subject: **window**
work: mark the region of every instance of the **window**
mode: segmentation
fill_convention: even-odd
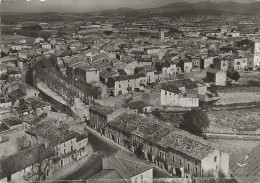
[[[63,160],[60,161],[61,166],[63,166]]]
[[[197,171],[197,166],[195,169],[195,173],[197,176],[198,169]]]
[[[131,80],[128,80],[128,84],[130,81]]]
[[[117,139],[117,143],[119,144],[120,143],[120,139]]]
[[[173,155],[172,157],[172,161],[174,162],[175,161],[175,157]]]
[[[167,91],[165,91],[165,95],[167,95]]]
[[[196,159],[195,161],[195,165],[199,164],[198,163]]]
[[[214,162],[218,161],[217,160],[217,156],[214,157]]]
[[[216,170],[218,170],[218,166],[216,166]]]
[[[188,163],[187,166],[188,172],[190,169],[190,165]]]
[[[64,154],[66,154],[66,149],[64,149]]]
[[[179,159],[179,163],[181,167],[182,164],[181,159]]]
[[[240,62],[237,62],[237,65],[240,65]]]
[[[71,151],[73,151],[73,146],[71,146]]]
[[[189,157],[187,159],[189,162]]]
[[[119,84],[119,88],[121,88],[121,84]]]
[[[170,95],[172,94],[170,93],[169,93]]]

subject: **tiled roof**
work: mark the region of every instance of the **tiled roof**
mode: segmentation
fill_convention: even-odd
[[[177,80],[170,82],[162,84],[162,89],[168,91],[175,93],[180,93],[180,90],[178,90],[182,87],[185,87],[187,89],[193,89],[198,87],[197,84],[189,79],[180,79],[182,80]]]
[[[133,155],[127,153],[121,150],[114,155],[103,159],[104,168],[107,169],[112,169],[116,170],[119,174],[119,175],[125,179],[128,179],[139,174],[144,172],[153,168],[147,161],[141,160],[137,158]]]
[[[20,89],[18,89],[8,94],[9,97],[13,100],[17,100],[25,96],[26,94]]]
[[[6,118],[2,120],[1,121],[7,125],[9,127],[10,127],[22,124],[23,122],[23,120],[19,117],[12,116],[7,118]]]
[[[19,152],[10,156],[2,158],[0,161],[0,179],[7,177],[9,175],[13,174],[26,168],[30,166],[47,158],[50,154],[50,152],[46,149],[45,149],[44,145],[39,145]]]
[[[95,175],[91,177],[88,181],[88,183],[125,183],[126,181],[125,182],[121,176],[120,176],[116,170],[110,169],[105,169],[101,171]]]
[[[205,140],[200,137],[198,137],[180,129],[174,127],[171,124],[153,119],[154,118],[143,117],[139,115],[133,114],[129,114],[125,113],[120,116],[109,122],[108,124],[114,127],[126,132],[135,134],[166,148],[171,148],[186,154],[197,159],[202,159],[205,157],[215,149],[219,147]]]
[[[80,134],[76,132],[66,129],[63,127],[57,127],[54,122],[50,122],[49,120],[45,120],[38,123],[34,126],[28,129],[26,132],[32,135],[43,137],[45,139],[50,143],[53,145],[56,145],[80,136]]]
[[[139,109],[149,106],[151,106],[147,104],[142,101],[137,101],[129,103],[125,106],[128,107],[131,109]]]
[[[145,77],[145,75],[143,74],[139,74],[135,75],[129,75],[115,76],[112,78],[116,81],[120,81],[127,80],[136,79],[141,77]]]
[[[115,110],[116,109],[110,106],[107,106],[101,105],[97,103],[96,103],[90,107],[90,110],[92,110],[101,114],[106,115],[112,114]]]

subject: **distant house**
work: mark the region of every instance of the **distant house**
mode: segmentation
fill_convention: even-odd
[[[214,85],[225,86],[226,84],[227,77],[227,73],[220,70],[214,69],[209,68],[207,71],[207,75],[206,77],[208,81],[213,83]]]
[[[152,183],[153,181],[153,175],[154,173],[153,166],[151,165],[147,162],[143,160],[137,158],[133,155],[127,153],[121,150],[114,155],[106,157],[102,159],[103,170],[92,177],[90,178],[89,182],[92,183],[97,183],[98,180],[103,180],[107,182],[111,181],[117,183],[121,182],[122,183]]]
[[[159,76],[156,72],[156,67],[154,66],[145,66],[141,67],[136,67],[134,73],[135,74],[141,74],[141,73],[146,75],[147,79],[147,83],[145,84],[151,84],[155,83],[159,80],[160,80]]]
[[[240,70],[243,71],[247,68],[248,68],[248,62],[247,58],[245,58],[239,57],[241,58],[236,58],[232,60],[231,61],[231,68],[234,68],[235,70],[240,71]]]
[[[42,42],[44,43],[41,43],[42,48],[50,50],[51,48],[52,50],[52,45],[51,44],[47,42]]]
[[[230,64],[228,60],[219,58],[214,58],[213,60],[213,64],[212,68],[226,72],[228,69]]]
[[[161,104],[162,106],[166,106],[193,107],[199,107],[198,85],[192,81],[188,79],[183,79],[185,80],[178,80],[171,82],[165,83],[162,85],[161,92]]]
[[[126,106],[126,108],[133,109],[137,114],[142,113],[140,114],[145,113],[151,113],[152,111],[152,106],[142,101],[136,101],[134,102],[128,103]]]
[[[180,67],[182,71],[182,72],[187,73],[192,71],[193,65],[192,61],[186,58],[182,59],[181,59],[179,63]]]
[[[152,59],[139,59],[137,60],[138,64],[139,67],[146,66],[152,66],[153,64],[153,63]]]
[[[108,79],[107,85],[110,91],[110,95],[114,96],[119,95],[124,95],[131,92],[136,91],[143,90],[143,88],[147,83],[147,78],[145,74],[139,74],[137,75],[131,75],[115,76]]]
[[[174,75],[181,72],[181,68],[177,66],[177,64],[180,60],[178,59],[176,59],[173,61],[170,60],[165,62],[166,63],[162,65],[162,72],[165,77],[169,76]]]

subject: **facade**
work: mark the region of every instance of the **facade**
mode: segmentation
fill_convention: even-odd
[[[113,77],[108,79],[108,81],[107,85],[109,89],[112,96],[120,95],[124,95],[132,92],[135,91],[143,90],[143,88],[146,84],[147,83],[147,79],[146,75],[142,74],[137,74],[139,75],[133,75],[115,76]]]
[[[199,105],[198,87],[197,84],[191,81],[192,80],[178,80],[176,81],[163,84],[161,90],[161,105],[164,106],[183,107],[198,107]]]
[[[253,69],[256,70],[260,65],[260,43],[255,43],[254,55],[253,64]]]
[[[236,58],[233,60],[231,60],[231,68],[233,68],[238,71],[243,71],[248,67],[248,63],[247,58]]]
[[[225,86],[226,84],[227,77],[227,73],[219,70],[213,69],[212,70],[211,68],[207,70],[207,79],[208,81],[213,83],[214,85],[221,86]]]
[[[213,68],[218,70],[226,72],[226,70],[227,72],[229,67],[230,63],[229,65],[229,60],[222,59],[218,58],[214,58],[213,61]]]
[[[190,134],[180,129],[176,129],[169,124],[162,125],[161,122],[154,119],[140,116],[141,115],[123,113],[123,114],[108,122],[107,127],[108,134],[107,137],[116,143],[136,153],[141,147],[142,155],[146,160],[167,171],[171,174],[178,177],[207,176],[217,177],[219,173],[223,173],[225,176],[229,176],[229,155],[219,149],[219,147],[206,141],[199,137]]]

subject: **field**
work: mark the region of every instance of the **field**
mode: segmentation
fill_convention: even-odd
[[[217,87],[216,89],[218,92],[220,98],[221,96],[221,99],[215,102],[215,105],[222,105],[239,104],[256,102],[260,102],[260,87],[255,87],[241,86],[237,87],[237,86],[235,87]]]
[[[260,72],[256,72],[258,71],[254,72],[241,72],[240,75],[240,79],[238,80],[238,84],[248,84],[248,81],[253,81],[260,82]]]

